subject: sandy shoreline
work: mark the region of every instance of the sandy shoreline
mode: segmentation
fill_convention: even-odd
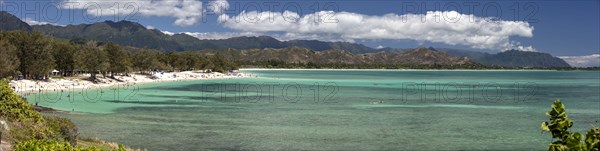
[[[199,71],[185,71],[183,72],[172,72],[156,73],[152,75],[133,74],[129,74],[129,76],[115,76],[115,79],[110,78],[97,75],[97,80],[95,83],[91,81],[87,80],[90,76],[89,74],[84,74],[78,77],[71,77],[63,79],[51,79],[48,81],[20,80],[11,80],[9,84],[17,94],[24,94],[49,92],[53,92],[78,89],[90,89],[108,87],[120,85],[133,85],[147,83],[192,80],[204,80],[221,79],[244,78],[256,77],[254,75],[246,73],[240,72],[229,74],[222,74],[217,72],[207,73]]]

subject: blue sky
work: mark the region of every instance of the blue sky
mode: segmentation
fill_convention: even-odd
[[[313,39],[327,41],[347,41],[360,43],[373,47],[383,47],[406,48],[425,46],[455,48],[494,53],[507,49],[518,49],[550,53],[556,56],[582,56],[600,54],[600,2],[596,0],[564,1],[442,1],[397,1],[387,0],[377,1],[359,0],[337,1],[296,1],[292,0],[280,1],[228,0],[206,1],[184,0],[156,0],[152,1],[140,0],[118,1],[65,0],[20,1],[12,0],[1,0],[1,9],[12,13],[31,24],[50,23],[60,25],[90,23],[108,20],[132,20],[149,27],[174,33],[185,32],[200,38],[225,38],[235,36],[269,35],[282,40],[299,39]],[[302,22],[302,19],[310,19],[311,15],[321,15],[328,19],[336,21],[318,25]],[[412,23],[431,16],[442,16],[441,23],[427,19],[420,23]],[[290,20],[280,19],[276,16],[290,17]],[[272,13],[256,18],[259,14],[267,14]],[[468,19],[471,14],[475,21]],[[234,21],[242,16],[242,21]],[[210,8],[222,8],[217,10]],[[245,21],[249,18],[253,21]]]

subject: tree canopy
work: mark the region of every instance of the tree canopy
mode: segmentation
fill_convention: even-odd
[[[69,41],[47,36],[35,31],[12,31],[10,32],[0,31],[0,78],[15,76],[22,74],[25,78],[32,79],[46,79],[51,71],[56,70],[60,71],[63,76],[72,76],[77,71],[90,73],[93,80],[99,74],[105,75],[110,74],[112,78],[116,74],[127,74],[133,72],[147,73],[150,71],[171,71],[206,70],[211,71],[226,72],[237,69],[237,65],[230,59],[219,53],[193,51],[173,52],[167,52],[154,50],[120,46],[111,42],[106,43],[94,41],[78,40],[73,40]]]

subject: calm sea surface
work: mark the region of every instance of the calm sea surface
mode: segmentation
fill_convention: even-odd
[[[488,149],[503,150],[546,150],[548,144],[552,141],[549,133],[541,133],[540,122],[548,120],[545,113],[555,99],[560,99],[567,107],[568,115],[576,122],[573,130],[583,132],[593,125],[600,125],[596,120],[600,118],[600,72],[596,71],[449,71],[325,70],[243,70],[260,76],[258,78],[187,81],[145,84],[128,86],[120,85],[109,88],[44,93],[28,96],[29,102],[57,109],[77,112],[72,114],[59,114],[71,119],[79,126],[80,136],[97,138],[122,143],[135,148],[146,148],[150,150],[484,150]]]

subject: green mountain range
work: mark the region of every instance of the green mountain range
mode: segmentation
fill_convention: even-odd
[[[201,40],[186,34],[167,35],[156,29],[148,29],[138,23],[127,21],[120,21],[118,22],[108,21],[91,24],[69,25],[64,27],[60,26],[46,25],[36,25],[32,26],[33,30],[39,31],[45,34],[51,35],[59,38],[72,39],[84,39],[95,40],[105,42],[112,42],[117,44],[138,47],[143,47],[160,50],[169,51],[197,50],[212,49],[226,49],[230,48],[237,49],[270,48],[303,47],[318,51],[322,51],[332,49],[340,49],[349,51],[355,53],[361,53],[374,52],[378,50],[363,45],[345,42],[324,42],[313,40],[303,40],[281,41],[268,36],[248,37],[235,37],[226,39],[212,40]]]
[[[94,40],[102,42],[112,42],[120,45],[169,51],[200,50],[227,50],[231,49],[238,50],[246,50],[246,53],[254,52],[258,50],[264,53],[273,53],[269,51],[303,48],[315,52],[322,52],[325,54],[313,55],[304,55],[307,56],[323,58],[323,56],[329,56],[332,58],[327,60],[341,62],[348,62],[343,59],[357,59],[354,57],[349,57],[345,58],[344,56],[363,54],[365,56],[374,58],[381,57],[379,61],[399,62],[396,60],[389,60],[389,58],[396,58],[404,61],[411,60],[416,64],[426,64],[437,61],[431,61],[418,57],[431,57],[437,55],[407,55],[412,58],[403,58],[399,55],[415,49],[384,48],[376,49],[360,44],[345,42],[328,42],[313,40],[300,40],[280,41],[272,37],[267,36],[249,37],[235,37],[226,39],[212,40],[201,40],[186,34],[179,34],[169,35],[155,29],[148,29],[139,23],[127,21],[118,21],[120,22],[107,21],[90,24],[69,25],[65,26],[43,25],[38,25],[30,26],[15,16],[6,12],[0,12],[0,30],[35,30],[55,37],[74,40]],[[570,67],[564,60],[545,53],[518,51],[514,50],[493,54],[465,50],[442,48],[430,48],[426,49],[435,52],[441,52],[446,55],[460,58],[467,57],[471,60],[484,65],[493,66],[520,67]],[[442,59],[444,56],[437,56],[441,61],[442,64],[452,64],[445,61],[459,61],[451,58]],[[376,59],[367,59],[367,62],[377,62]],[[335,57],[333,54],[341,55]],[[340,52],[333,51],[327,50],[337,50]],[[264,57],[257,55],[257,58]],[[293,55],[286,52],[287,55]],[[426,61],[425,63],[418,61]],[[347,52],[347,54],[341,52]]]

